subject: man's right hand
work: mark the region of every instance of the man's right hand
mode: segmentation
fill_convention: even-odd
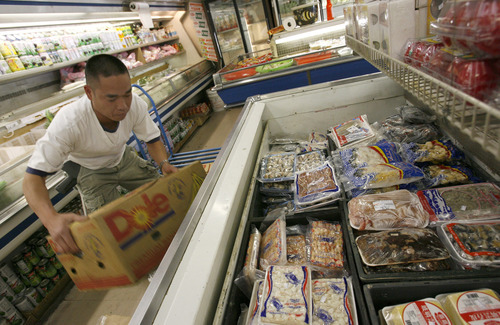
[[[84,221],[88,219],[87,217],[72,213],[66,213],[62,214],[56,214],[49,219],[51,221],[46,225],[45,225],[51,236],[53,241],[56,245],[55,249],[57,253],[78,253],[80,250],[76,244],[74,240],[69,227],[72,222],[79,221]]]

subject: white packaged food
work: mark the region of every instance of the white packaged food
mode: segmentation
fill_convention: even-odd
[[[313,300],[313,325],[352,325],[357,324],[356,309],[354,302],[350,280],[345,278],[338,278],[334,279],[322,279],[314,280],[312,292]]]
[[[330,136],[333,140],[338,148],[342,148],[356,144],[359,144],[364,141],[374,137],[375,134],[370,126],[366,115],[361,115],[363,116],[358,116],[350,120],[343,123],[330,128]]]
[[[295,153],[280,153],[278,154],[272,154],[267,156],[262,159],[260,178],[259,180],[262,182],[279,182],[292,180],[294,179],[294,175]]]
[[[452,325],[451,320],[444,310],[441,304],[435,299],[429,298],[394,306],[389,306],[382,309],[383,316],[388,325],[437,325],[435,324],[444,325]]]
[[[497,293],[490,289],[479,289],[470,291],[438,295],[436,298],[442,305],[447,313],[450,317],[454,325],[494,325],[500,323],[500,301]]]
[[[263,287],[263,284],[264,280],[257,280],[254,285],[251,298],[250,301],[249,309],[247,314],[246,325],[257,325],[258,323],[258,312],[260,305]]]
[[[270,266],[267,270],[265,280],[259,315],[260,315],[260,324],[280,324],[295,325],[312,324],[311,279],[309,268],[305,266]]]
[[[286,247],[286,222],[284,216],[279,216],[273,223],[263,234],[260,243],[260,269],[265,270],[270,265],[285,265],[287,261],[286,254],[287,254]]]

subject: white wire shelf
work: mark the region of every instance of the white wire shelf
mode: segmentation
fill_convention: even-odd
[[[497,161],[497,166],[500,159],[500,110],[481,101],[409,65],[367,45],[349,36],[346,36],[347,45],[377,68],[395,81],[419,100],[433,110],[438,117],[444,119],[471,140],[481,146],[483,150],[492,155]]]

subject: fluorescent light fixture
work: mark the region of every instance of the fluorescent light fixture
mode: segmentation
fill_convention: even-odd
[[[281,37],[277,39],[276,39],[275,43],[278,44],[299,40],[311,37],[316,36],[319,34],[323,34],[339,32],[343,30],[345,30],[345,28],[344,24],[339,24],[319,29],[311,30],[306,32],[300,33],[300,30],[295,31],[293,32],[297,32],[297,34],[288,36]]]

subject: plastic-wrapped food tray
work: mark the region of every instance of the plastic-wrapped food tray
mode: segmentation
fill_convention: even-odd
[[[283,153],[279,154],[272,154],[267,156],[262,159],[261,169],[261,173],[260,182],[269,182],[294,181],[294,173],[295,169],[294,167],[295,157],[295,153]]]
[[[449,257],[449,253],[443,245],[438,237],[431,229],[406,228],[408,229],[398,229],[367,234],[360,236],[356,239],[356,243],[363,261],[367,266],[380,266],[387,265],[441,260]]]
[[[443,224],[438,228],[438,234],[450,252],[453,258],[466,267],[486,265],[500,267],[500,219],[495,220],[485,221],[480,222],[476,221],[465,221],[451,222]]]
[[[340,224],[323,221],[317,221],[312,221],[308,231],[308,239],[310,247],[309,257],[309,261],[312,266],[324,268],[331,268],[335,269],[344,267],[343,244],[343,233]]]
[[[340,198],[341,190],[336,179],[334,168],[327,162],[321,166],[314,169],[298,173],[295,174],[295,205],[306,205],[321,202],[327,200],[331,200]]]
[[[308,152],[303,154],[297,155],[295,158],[295,170],[296,172],[300,172],[310,170],[316,168],[320,166],[324,163],[325,159],[323,155],[320,151],[311,151],[313,152]]]
[[[261,301],[261,299],[263,288],[263,280],[257,280],[254,284],[253,291],[252,289],[252,294],[246,320],[245,325],[258,325],[258,313]]]
[[[334,142],[337,148],[342,148],[359,143],[374,137],[375,134],[370,126],[366,115],[361,115],[363,116],[358,116],[352,119],[343,123],[330,128],[330,135]]]
[[[313,280],[312,296],[313,298],[313,323],[314,325],[347,324],[356,325],[358,324],[356,312],[355,300],[353,299],[354,295],[350,278],[332,278],[330,279],[323,279]]]
[[[490,183],[481,183],[477,184],[471,184],[440,188],[436,189],[422,190],[417,193],[426,211],[430,214],[430,223],[433,224],[454,220],[491,219],[500,213],[500,188],[494,184]]]
[[[413,325],[445,324],[452,325],[451,320],[444,310],[440,302],[433,298],[428,298],[419,300],[400,305],[383,307],[382,314],[388,325],[410,324]]]

